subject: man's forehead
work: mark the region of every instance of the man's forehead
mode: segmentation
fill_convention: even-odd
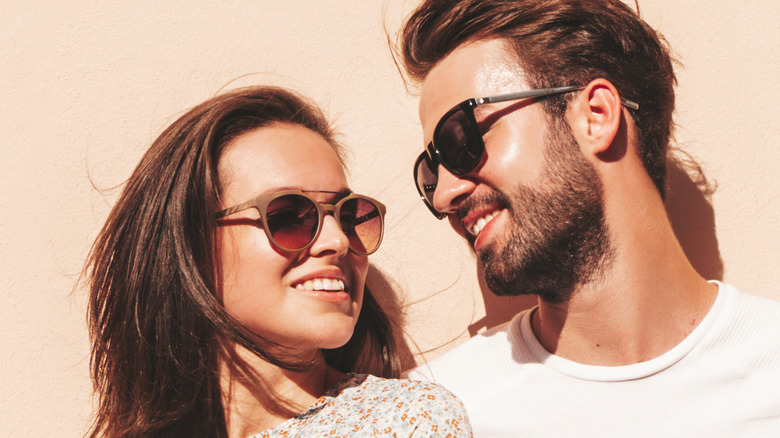
[[[420,119],[424,127],[431,123],[435,124],[439,117],[455,105],[466,99],[517,91],[527,88],[523,71],[519,66],[513,53],[504,40],[492,39],[463,44],[454,50],[431,69],[423,82],[419,107]]]

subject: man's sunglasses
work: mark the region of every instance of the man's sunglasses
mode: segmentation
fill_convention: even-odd
[[[262,227],[270,242],[276,248],[285,252],[300,252],[311,246],[318,237],[322,229],[325,213],[332,213],[344,233],[348,238],[350,251],[359,255],[369,255],[377,250],[383,237],[385,206],[378,201],[362,195],[350,194],[334,204],[319,203],[306,193],[344,194],[339,192],[317,191],[287,190],[263,194],[251,200],[215,213],[217,219],[224,219],[220,222],[225,225],[232,225],[225,217],[254,207],[260,214],[260,220],[251,220],[252,224]],[[248,220],[236,219],[234,224],[249,224]]]
[[[482,133],[474,115],[474,108],[484,104],[532,98],[539,98],[581,90],[585,86],[567,86],[563,87],[537,89],[480,98],[474,98],[463,101],[444,114],[435,127],[431,141],[417,159],[414,166],[414,179],[417,190],[426,206],[440,220],[447,215],[436,210],[433,205],[433,197],[438,181],[438,169],[439,163],[449,172],[455,176],[463,176],[474,170],[481,162],[485,149]],[[639,108],[639,104],[625,99],[620,99],[623,106],[636,110]]]

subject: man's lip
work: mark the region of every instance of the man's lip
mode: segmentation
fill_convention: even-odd
[[[502,214],[504,213],[504,209],[493,210],[493,216],[491,220],[485,224],[479,232],[477,236],[470,233],[472,246],[475,252],[479,252],[489,239],[490,239],[492,227],[496,225],[501,219]]]
[[[496,204],[489,205],[485,205],[475,209],[471,210],[464,218],[461,222],[465,230],[468,234],[473,236],[472,231],[473,227],[478,220],[488,214],[492,212],[499,211],[503,209],[502,207]]]

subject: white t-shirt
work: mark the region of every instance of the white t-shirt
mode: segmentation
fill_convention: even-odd
[[[536,339],[530,325],[531,309],[520,313],[509,322],[472,339],[410,373],[410,378],[431,380],[443,385],[461,399],[466,407],[476,437],[637,437],[691,437],[780,436],[780,302],[749,295],[729,285],[719,283],[718,297],[709,313],[685,340],[661,356],[645,362],[623,366],[600,366],[584,365],[550,354]]]

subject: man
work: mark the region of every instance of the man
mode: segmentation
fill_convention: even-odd
[[[415,181],[423,200],[437,217],[447,217],[452,227],[469,242],[479,259],[487,286],[498,295],[536,294],[539,306],[517,315],[512,321],[475,338],[412,372],[412,377],[433,379],[445,385],[464,401],[478,436],[771,436],[780,432],[780,303],[745,294],[732,286],[702,279],[687,260],[667,219],[664,204],[666,150],[671,132],[675,78],[669,54],[660,36],[619,0],[427,0],[410,16],[401,33],[402,64],[410,78],[421,84],[420,115],[426,147],[415,165]]]

